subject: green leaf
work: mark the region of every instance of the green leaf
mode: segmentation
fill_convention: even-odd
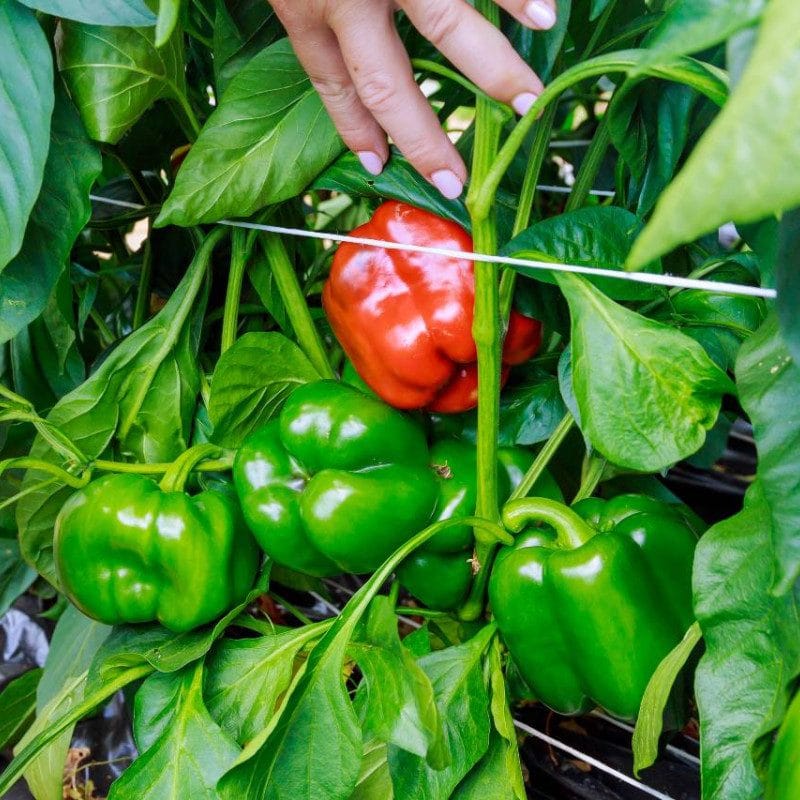
[[[0,243],[0,271],[16,255],[22,244],[27,222],[42,184],[49,145],[50,122],[54,103],[52,59],[47,41],[33,13],[14,1],[0,3],[0,84],[3,88],[0,98]],[[0,290],[4,316],[6,303],[5,293]]]
[[[165,46],[155,47],[155,28],[132,28],[96,26],[63,20],[60,25],[59,68],[91,137],[102,142],[117,143],[147,109],[159,98],[169,98],[180,101],[184,97],[185,89],[182,37],[178,29]]]
[[[561,397],[557,378],[541,371],[526,372],[523,381],[504,391],[501,400],[499,438],[497,443],[501,446],[529,446],[547,440],[551,435],[563,417],[566,409]]]
[[[449,764],[441,770],[433,769],[423,758],[390,745],[389,750],[389,764],[396,795],[417,800],[447,800],[457,785],[487,751],[490,737],[489,699],[482,666],[483,655],[495,630],[494,625],[487,625],[472,638],[463,644],[434,652],[419,659],[419,664],[431,680],[443,728],[443,737],[439,745],[449,758]]]
[[[365,743],[360,773],[354,791],[348,800],[394,800],[394,792],[388,765],[387,754],[387,747],[385,743],[374,740],[373,741]]]
[[[656,472],[697,451],[703,444],[718,415],[723,394],[735,391],[732,382],[710,359],[698,343],[671,327],[645,318],[613,302],[586,281],[574,275],[564,274],[557,279],[569,302],[572,320],[571,350],[574,391],[580,413],[580,428],[600,453],[617,465],[644,472]]]
[[[199,374],[196,355],[205,303],[206,269],[211,252],[223,232],[209,234],[180,284],[161,311],[117,346],[89,379],[59,401],[46,419],[76,444],[88,459],[99,458],[115,435],[124,451],[143,461],[170,461],[186,449],[199,386]],[[52,528],[59,510],[73,490],[68,487],[49,487],[27,494],[16,506],[22,553],[49,581],[56,582],[52,553]],[[32,457],[62,463],[64,457],[38,436],[31,450]],[[31,486],[45,477],[41,471],[28,470],[22,488]]]
[[[469,215],[462,200],[448,200],[415,170],[403,156],[394,150],[382,173],[375,176],[365,170],[355,154],[351,152],[344,153],[314,181],[312,188],[340,192],[350,195],[367,197],[379,201],[386,199],[398,200],[426,210],[457,223],[468,230],[471,226]]]
[[[254,738],[266,728],[274,713],[277,702],[289,686],[296,668],[296,659],[301,652],[324,633],[329,622],[250,639],[224,639],[217,642],[206,660],[205,700],[211,715],[228,735],[241,744]]]
[[[167,44],[172,36],[178,24],[181,10],[181,0],[160,0],[155,35],[155,43],[156,47],[160,48]]]
[[[767,4],[767,0],[675,0],[647,41],[648,47],[661,55],[680,55],[699,52],[727,39],[740,30],[757,22]]]
[[[759,457],[757,472],[771,520],[777,570],[776,587],[780,593],[788,592],[800,572],[800,445],[800,369],[780,336],[777,319],[773,313],[755,334],[742,346],[736,366],[736,376],[741,402],[752,422]]]
[[[363,677],[356,700],[363,734],[367,740],[374,739],[394,745],[422,757],[428,756],[441,733],[441,728],[430,680],[400,640],[397,625],[397,617],[388,598],[380,595],[373,600],[362,636],[352,643],[349,650],[361,669]]]
[[[641,219],[625,209],[613,206],[583,208],[546,219],[526,229],[503,247],[502,253],[509,256],[603,268],[622,271],[631,243],[643,227]],[[628,280],[587,276],[590,282],[610,297],[621,300],[632,300],[654,297],[654,287]],[[544,270],[514,266],[515,270],[524,276],[548,283],[557,283],[553,273]],[[661,272],[661,265],[657,262],[647,266],[646,271]]]
[[[111,786],[108,799],[157,797],[161,800],[181,800],[188,797],[199,800],[216,800],[215,783],[239,753],[239,748],[215,723],[203,704],[202,693],[203,668],[202,661],[174,673],[156,673],[148,678],[137,693],[134,714],[134,731],[140,755]]]
[[[244,335],[219,358],[212,379],[208,413],[214,426],[212,439],[225,447],[238,447],[247,436],[274,416],[294,389],[303,384],[321,378],[308,359],[296,344],[281,334],[273,332],[252,332]]]
[[[57,91],[52,123],[51,144],[44,171],[42,186],[24,233],[22,248],[0,274],[0,343],[9,340],[44,311],[59,277],[64,271],[71,247],[90,216],[91,208],[88,193],[101,168],[100,155],[88,139],[75,110],[62,88]]]
[[[795,112],[800,104],[800,81],[795,80],[800,68],[800,5],[794,0],[774,0],[767,6],[756,45],[745,72],[727,104],[695,148],[681,171],[661,197],[649,224],[635,243],[627,267],[635,269],[682,243],[690,241],[728,221],[751,222],[800,205],[800,174],[785,165],[800,162],[800,116]]]
[[[647,685],[641,704],[634,731],[632,745],[634,756],[634,774],[638,777],[640,771],[652,765],[657,758],[659,741],[663,728],[664,711],[676,680],[703,636],[699,625],[696,621],[687,631],[683,638],[660,663]]]
[[[56,626],[42,676],[37,689],[37,719],[18,746],[22,747],[59,717],[82,701],[84,696],[87,669],[96,652],[110,632],[110,628],[86,617],[70,605],[61,617]],[[62,795],[63,770],[72,736],[72,726],[67,726],[59,736],[47,745],[25,771],[25,778],[32,793],[39,800],[60,800]]]
[[[798,320],[797,310],[800,306],[800,209],[796,209],[784,215],[780,223],[778,239],[778,250],[775,264],[777,297],[776,306],[783,337],[796,363],[800,363],[800,320]]]
[[[155,24],[156,18],[143,0],[72,0],[18,0],[25,5],[53,16],[95,25],[120,26],[148,26]]]
[[[743,512],[710,528],[700,540],[696,553],[693,579],[695,614],[702,630],[707,649],[696,670],[695,691],[701,722],[701,751],[703,794],[707,800],[760,797],[763,790],[758,776],[763,770],[770,732],[780,723],[790,698],[789,687],[800,669],[800,610],[798,590],[779,598],[770,593],[775,578],[770,515],[760,480],[747,491]]]
[[[35,571],[22,559],[17,539],[0,538],[0,617],[4,614],[15,600],[31,585],[37,576]]]
[[[284,39],[270,46],[249,61],[233,80],[190,151],[177,176],[176,182],[156,222],[159,227],[167,224],[190,225],[218,220],[230,216],[247,216],[266,206],[296,196],[342,151],[343,145],[317,94],[295,56],[288,41]]]
[[[511,20],[506,32],[515,49],[521,56],[545,82],[549,79],[556,59],[562,47],[567,29],[573,0],[556,0],[556,7],[557,17],[555,25],[547,30],[535,30]]]
[[[0,694],[0,749],[4,749],[9,746],[14,745],[24,731],[34,718],[36,710],[36,691],[43,670],[36,668],[30,670],[8,683]]]

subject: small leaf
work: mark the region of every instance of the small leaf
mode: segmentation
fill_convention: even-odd
[[[227,447],[238,447],[247,435],[277,414],[288,396],[297,386],[321,378],[308,359],[296,344],[279,333],[250,332],[244,335],[220,357],[212,377],[209,407],[209,415],[214,426],[213,441]]]
[[[4,87],[0,95],[0,240],[0,271],[19,252],[28,220],[41,187],[50,143],[49,132],[54,103],[52,59],[47,41],[33,13],[15,2],[2,2],[0,6],[0,86]],[[7,299],[0,287],[0,306],[5,316]],[[2,324],[0,331],[8,326]],[[16,278],[22,282],[22,275]]]
[[[176,183],[156,222],[159,227],[168,224],[188,225],[214,221],[230,216],[247,216],[266,206],[296,196],[342,151],[343,145],[319,97],[293,53],[288,41],[284,39],[270,46],[249,61],[233,80],[190,151],[177,176]]]
[[[785,165],[800,162],[800,116],[795,111],[800,105],[800,81],[795,80],[800,68],[800,4],[793,0],[772,0],[767,7],[756,45],[744,74],[725,107],[694,149],[682,170],[661,197],[650,222],[635,243],[628,262],[629,269],[636,269],[680,244],[694,239],[729,221],[753,222],[800,205],[800,173]]]
[[[645,318],[613,302],[588,282],[574,275],[562,274],[557,278],[570,306],[572,321],[571,353],[574,391],[579,409],[581,429],[600,453],[617,465],[644,472],[656,472],[698,451],[717,418],[723,394],[735,391],[732,382],[711,360],[698,343],[671,327]]]
[[[94,25],[119,26],[152,26],[157,19],[143,0],[92,0],[19,0],[25,5],[53,16]]]
[[[37,577],[36,572],[21,557],[18,540],[4,537],[0,539],[0,617],[4,614],[16,599],[25,592]]]
[[[181,0],[160,0],[155,36],[155,43],[156,47],[160,48],[167,44],[176,28],[179,20],[181,8]]]
[[[0,693],[0,748],[4,749],[9,746],[14,745],[33,719],[36,711],[36,693],[38,684],[42,674],[42,669],[35,668],[29,670],[20,676],[10,681]]]
[[[664,711],[676,680],[703,636],[699,625],[696,621],[687,631],[683,638],[661,662],[648,683],[642,701],[633,736],[632,745],[634,756],[634,773],[637,777],[640,771],[652,765],[657,758],[659,741],[663,728]]]

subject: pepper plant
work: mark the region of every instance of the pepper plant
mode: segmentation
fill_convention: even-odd
[[[633,745],[636,774],[657,760],[660,746],[693,715],[699,723],[703,798],[797,798],[800,548],[800,327],[797,323],[800,227],[800,3],[783,0],[558,0],[558,23],[547,33],[524,29],[487,0],[474,2],[547,83],[524,118],[483,95],[397,16],[419,83],[472,169],[465,201],[444,199],[395,151],[380,176],[369,175],[344,147],[265,0],[0,0],[0,612],[29,590],[60,614],[45,669],[11,681],[0,695],[0,744],[16,754],[0,777],[0,796],[23,777],[37,800],[58,796],[73,726],[125,688],[139,755],[110,787],[110,799],[149,797],[342,800],[522,798],[536,789],[522,776],[514,716],[518,701],[538,699],[564,715],[594,707],[636,722]],[[434,274],[460,270],[459,328],[443,332],[467,343],[444,363],[437,347],[419,359],[385,337],[416,317],[396,305],[350,293],[377,250],[334,239],[361,226],[392,245],[387,206],[409,221],[409,244],[459,244],[453,256],[391,255],[406,292],[425,291],[401,270],[416,262]],[[751,422],[759,458],[740,512],[722,520],[712,507],[702,522],[661,480],[677,462],[713,466],[736,418]],[[435,368],[474,382],[448,406]],[[352,597],[338,604],[330,578],[354,572]],[[507,356],[519,325],[529,332],[520,359]],[[338,613],[319,616],[309,591]],[[507,261],[460,259],[470,250]],[[433,313],[453,296],[425,299]]]

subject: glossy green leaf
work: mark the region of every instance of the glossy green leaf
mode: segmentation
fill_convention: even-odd
[[[597,451],[617,465],[645,472],[658,471],[698,451],[717,418],[723,394],[734,392],[732,382],[710,359],[698,343],[671,327],[645,318],[615,303],[586,281],[574,275],[562,274],[557,279],[569,302],[572,320],[572,359],[573,387],[580,412],[581,428]]]
[[[26,591],[36,578],[36,572],[22,559],[18,542],[15,538],[0,538],[0,617],[4,614],[15,600]]]
[[[90,216],[89,190],[100,172],[101,164],[98,152],[88,139],[75,110],[64,91],[58,90],[52,122],[51,142],[40,193],[27,224],[21,249],[0,274],[0,344],[13,337],[45,310],[54,287],[65,268],[71,247]]]
[[[707,647],[696,671],[695,692],[700,715],[703,795],[706,800],[760,797],[763,790],[759,778],[765,766],[765,756],[771,732],[781,721],[790,697],[789,687],[800,669],[800,597],[797,590],[782,597],[773,596],[774,560],[770,514],[761,483],[757,481],[748,491],[743,512],[708,529],[697,546],[693,579],[695,612]]]
[[[776,318],[773,314],[765,323],[742,347],[736,366],[736,376],[741,402],[751,420],[758,451],[758,476],[771,519],[777,571],[776,587],[782,594],[791,588],[800,572],[800,403],[800,368],[791,355],[780,334]]]
[[[454,221],[467,229],[471,227],[469,215],[462,200],[448,200],[415,170],[403,156],[394,150],[382,173],[375,176],[365,170],[354,153],[348,152],[343,154],[314,181],[312,188],[330,190],[381,201],[388,199],[398,200],[432,212],[441,217]]]
[[[642,220],[625,209],[613,206],[583,208],[543,220],[526,229],[502,248],[503,255],[542,261],[549,261],[622,271],[633,240],[643,228]],[[628,300],[654,297],[656,290],[652,286],[623,279],[598,278],[589,275],[588,280],[613,299]],[[542,282],[557,283],[553,273],[535,268],[513,267],[518,273]],[[646,271],[661,272],[660,261],[646,266]]]
[[[171,224],[188,225],[219,220],[228,216],[246,216],[268,205],[296,196],[342,151],[343,145],[317,94],[297,60],[288,42],[284,39],[268,47],[248,62],[233,80],[190,151],[156,222],[160,226]]]
[[[14,744],[33,719],[36,711],[36,690],[43,671],[38,668],[33,668],[8,683],[0,694],[0,748],[5,748]]]
[[[241,744],[245,744],[265,729],[274,713],[277,701],[289,687],[296,668],[296,659],[301,652],[323,634],[328,624],[324,623],[251,639],[223,639],[216,644],[208,656],[204,691],[206,704],[212,716],[226,733]]]
[[[226,447],[238,447],[248,435],[278,413],[289,394],[298,386],[320,377],[308,359],[296,344],[279,333],[252,332],[244,335],[220,357],[212,377],[209,414],[214,427],[213,440]]]
[[[363,633],[350,645],[350,652],[362,671],[363,678],[356,700],[356,706],[360,713],[362,732],[366,739],[376,739],[396,746],[422,757],[427,756],[442,733],[430,680],[408,650],[402,645],[397,628],[397,617],[387,597],[379,596],[373,600]]]
[[[3,88],[0,98],[0,232],[0,271],[19,252],[28,220],[41,187],[50,143],[49,131],[54,102],[52,61],[47,41],[33,13],[12,0],[0,3],[0,84]],[[0,307],[5,315],[6,297],[0,284]]]
[[[155,24],[156,18],[143,0],[18,0],[26,6],[57,17],[95,25],[118,26],[149,26]]]
[[[652,765],[658,756],[659,742],[663,728],[664,711],[675,683],[702,637],[700,626],[695,622],[688,630],[682,639],[660,663],[648,683],[642,701],[633,736],[632,745],[634,756],[634,774],[638,776],[640,771]]]
[[[757,22],[767,4],[767,0],[675,0],[647,41],[648,47],[659,54],[680,55],[699,52],[727,39],[739,30]]]
[[[165,800],[182,800],[190,796],[194,800],[217,800],[215,786],[219,777],[238,755],[239,747],[213,720],[203,704],[202,691],[203,670],[202,661],[174,673],[156,673],[148,678],[137,693],[134,715],[134,731],[140,755],[112,785],[108,796],[109,800],[155,797]]]
[[[681,171],[659,200],[652,219],[635,243],[627,266],[636,269],[680,244],[694,239],[729,221],[752,222],[800,205],[800,174],[785,165],[800,162],[800,116],[795,112],[800,102],[800,5],[793,0],[772,0],[765,12],[757,43],[745,72],[727,104],[695,148]]]
[[[178,30],[164,47],[155,47],[155,28],[135,28],[95,26],[64,20],[60,24],[59,68],[86,128],[92,138],[103,142],[116,143],[154,102],[161,98],[179,99],[184,97],[185,85],[182,40]]]
[[[390,745],[389,750],[389,764],[395,790],[398,797],[420,800],[444,800],[449,797],[457,785],[487,751],[490,737],[489,698],[483,672],[483,655],[494,632],[493,625],[487,625],[471,639],[460,645],[433,652],[419,659],[419,664],[431,680],[443,728],[443,737],[440,746],[449,759],[448,765],[442,769],[433,769],[423,758]]]
[[[117,346],[90,378],[56,404],[47,419],[80,448],[83,455],[90,459],[100,457],[115,436],[124,451],[144,461],[170,461],[186,449],[199,386],[199,374],[196,356],[206,295],[206,269],[211,250],[220,236],[220,232],[209,235],[179,286],[161,311]],[[51,583],[55,581],[52,553],[52,527],[58,512],[73,489],[49,486],[26,495],[16,506],[22,553]],[[31,450],[31,456],[62,463],[64,456],[55,452],[45,440],[38,436]],[[26,475],[22,488],[29,487],[44,478],[42,473],[31,469]]]
[[[155,33],[155,43],[156,47],[160,48],[167,44],[174,32],[178,24],[181,10],[181,0],[160,0]]]
[[[498,445],[503,446],[528,446],[542,442],[548,439],[562,419],[566,409],[561,397],[557,378],[542,371],[526,372],[522,380],[504,391],[501,397],[500,422]]]
[[[388,766],[387,753],[387,747],[385,743],[375,740],[365,743],[360,773],[354,791],[348,800],[394,800],[394,791]]]

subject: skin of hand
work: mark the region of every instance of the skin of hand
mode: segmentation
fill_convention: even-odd
[[[543,84],[499,30],[464,0],[272,0],[272,5],[288,33],[296,53],[347,146],[357,154],[366,171],[379,175],[389,156],[387,133],[416,169],[448,199],[460,196],[468,173],[465,165],[415,81],[409,57],[398,35],[393,14],[399,7],[423,36],[488,95],[513,107],[518,114],[524,114],[542,91]],[[555,0],[498,0],[498,4],[523,24],[534,29],[549,29],[556,23]]]

